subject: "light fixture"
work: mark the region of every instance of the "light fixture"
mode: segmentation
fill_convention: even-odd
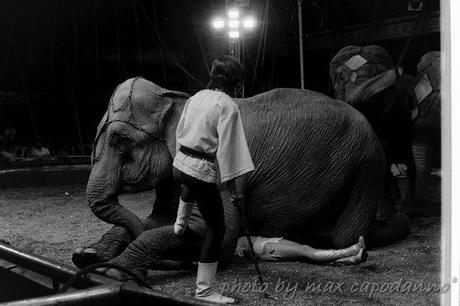
[[[217,29],[223,29],[225,25],[225,21],[222,18],[218,17],[214,19],[212,23],[214,28]]]
[[[235,8],[232,8],[228,10],[228,17],[231,19],[235,19],[239,18],[239,10]]]
[[[229,20],[228,23],[229,28],[230,28],[234,29],[239,27],[239,20]]]
[[[230,7],[225,14],[221,14],[212,19],[211,24],[214,29],[220,32],[226,32],[226,35],[234,42],[244,37],[244,32],[252,30],[257,26],[257,21],[254,15],[246,15],[236,7]]]
[[[255,22],[256,24],[255,18],[253,16],[250,16],[246,17],[243,21],[243,27],[247,29],[251,29],[255,27]]]
[[[240,35],[239,31],[231,31],[227,32],[229,33],[229,38],[233,39],[237,39],[241,36]]]

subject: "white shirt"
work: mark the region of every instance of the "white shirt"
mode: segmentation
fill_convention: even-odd
[[[195,94],[186,103],[176,130],[176,155],[172,166],[189,175],[205,182],[214,183],[217,177],[217,164],[206,160],[188,156],[178,150],[181,145],[197,151],[211,154],[215,154],[220,174],[221,182],[225,182],[254,170],[254,167],[246,140],[240,114],[238,107],[228,95],[219,91],[206,89]]]

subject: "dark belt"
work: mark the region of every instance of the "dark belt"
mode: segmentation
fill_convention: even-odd
[[[188,156],[201,159],[204,159],[210,162],[214,163],[215,159],[215,155],[203,152],[197,151],[187,147],[181,146],[179,150],[181,152]]]

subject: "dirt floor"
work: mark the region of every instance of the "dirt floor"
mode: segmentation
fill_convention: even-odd
[[[412,233],[404,240],[396,244],[370,251],[368,261],[362,265],[340,267],[315,265],[297,262],[283,263],[261,263],[261,269],[266,283],[263,287],[254,283],[255,270],[252,264],[244,259],[237,259],[229,268],[218,273],[218,281],[220,288],[230,296],[237,298],[242,305],[349,305],[439,305],[440,290],[445,291],[448,287],[440,287],[440,231],[441,224],[439,216],[414,218],[412,226]],[[78,246],[86,245],[98,239],[110,226],[95,218],[85,203],[85,185],[73,185],[42,188],[18,188],[4,189],[0,191],[0,239],[9,241],[15,247],[69,264],[72,250]],[[151,270],[149,274],[149,282],[156,288],[172,294],[189,296],[193,295],[195,274],[191,271],[169,270]],[[148,216],[154,197],[153,191],[139,194],[122,196],[121,202],[141,216]],[[434,179],[435,183],[432,190],[431,209],[440,213],[439,179]],[[268,293],[269,299],[264,298],[262,292]]]

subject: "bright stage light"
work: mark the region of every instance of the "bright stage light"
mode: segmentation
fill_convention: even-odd
[[[229,34],[229,38],[233,39],[237,39],[241,36],[240,35],[239,31],[230,31]]]
[[[229,28],[230,28],[234,29],[239,27],[239,20],[229,20],[228,23]]]
[[[218,17],[219,18],[215,18],[212,23],[214,28],[216,29],[220,29],[224,28],[225,24],[225,22],[222,18]]]
[[[228,17],[231,19],[235,19],[239,18],[239,13],[238,9],[234,8],[232,8],[228,10]]]
[[[255,26],[256,21],[254,17],[250,16],[248,17],[246,17],[243,21],[243,27],[247,29],[253,29]]]

